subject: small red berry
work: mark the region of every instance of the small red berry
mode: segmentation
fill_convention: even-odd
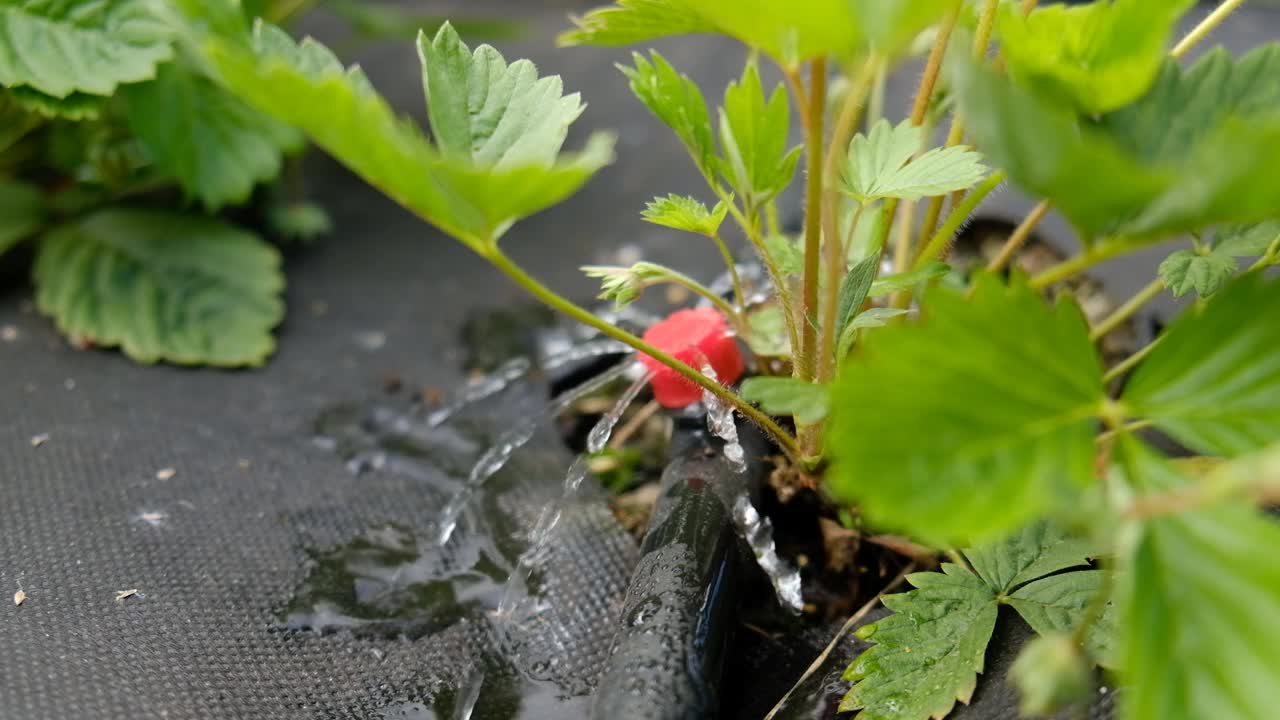
[[[722,314],[713,308],[676,310],[666,318],[650,327],[642,336],[645,341],[697,369],[708,363],[722,384],[731,384],[741,376],[744,370],[744,362],[738,346]],[[702,400],[702,388],[648,355],[642,354],[638,357],[652,374],[651,383],[656,398],[662,406],[670,408],[683,407]]]

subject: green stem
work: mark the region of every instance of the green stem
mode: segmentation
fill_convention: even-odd
[[[1278,235],[1270,244],[1264,254],[1260,257],[1248,268],[1248,273],[1272,265],[1280,255],[1280,235]]]
[[[838,226],[841,197],[836,189],[836,178],[841,160],[845,156],[850,139],[881,64],[877,55],[873,54],[865,63],[846,98],[834,128],[823,166],[822,219],[823,225],[825,277],[817,366],[817,377],[820,382],[829,381],[834,375],[836,364],[834,351],[836,318],[841,278],[846,268],[846,251],[841,239]]]
[[[804,380],[813,380],[816,376],[818,357],[817,329],[813,326],[818,316],[818,301],[822,223],[822,194],[823,178],[820,169],[823,145],[823,125],[825,106],[826,64],[823,58],[812,61],[807,105],[802,113],[806,146],[806,166],[804,234],[804,268],[802,284],[801,346],[796,354],[796,376]]]
[[[913,126],[921,126],[924,122],[932,95],[939,75],[951,34],[956,25],[962,5],[957,2],[940,26],[919,84],[910,118]],[[878,244],[883,250],[886,246],[897,213],[898,201],[895,197],[885,203],[885,215],[887,219],[881,231]],[[895,267],[894,272],[902,272],[905,268]]]
[[[1043,289],[1057,283],[1070,278],[1094,266],[1119,255],[1132,248],[1124,243],[1115,241],[1107,243],[1098,243],[1089,249],[1058,264],[1053,266],[1034,276],[1029,281],[1030,288]]]
[[[667,268],[667,276],[664,281],[683,287],[696,294],[710,301],[737,325],[741,325],[740,313],[733,305],[701,283],[686,275],[677,271]]]
[[[1155,338],[1151,342],[1108,370],[1103,377],[1104,384],[1109,383],[1123,375],[1141,362],[1146,356],[1150,354],[1162,339],[1163,335]]]
[[[739,308],[744,309],[745,295],[737,267],[731,252],[727,245],[718,233],[711,233],[710,237],[717,247],[721,254],[728,269],[732,283],[734,294],[734,304]]]
[[[1090,336],[1091,341],[1097,341],[1118,327],[1134,315],[1137,311],[1164,291],[1165,287],[1163,279],[1157,278],[1141,290],[1102,321],[1091,331]]]
[[[675,370],[680,375],[728,403],[748,419],[763,429],[776,440],[791,460],[801,462],[801,454],[798,442],[772,419],[717,382],[710,379],[694,368],[636,336],[605,321],[561,296],[528,274],[495,246],[482,253],[487,260],[540,301],[577,321],[594,328],[609,337],[619,341]]]
[[[1016,253],[1025,243],[1034,229],[1045,216],[1051,208],[1049,201],[1045,200],[1037,204],[1016,228],[1008,238],[997,255],[988,265],[986,269],[990,272],[997,272],[1005,267]]]
[[[917,269],[940,257],[945,249],[949,246],[960,227],[982,201],[1004,181],[1006,174],[1002,171],[995,171],[971,191],[958,206],[953,209],[941,227],[924,247],[916,258],[912,268]]]
[[[1177,43],[1170,53],[1174,58],[1180,58],[1196,44],[1207,36],[1238,8],[1244,4],[1244,0],[1225,0],[1219,6]]]
[[[979,19],[972,45],[972,57],[976,60],[981,60],[987,52],[1001,0],[985,0]],[[921,225],[918,242],[922,245],[931,237],[936,228],[946,196],[940,195],[931,199]],[[944,147],[953,147],[959,144],[964,137],[965,125],[963,114],[957,111],[953,118]],[[959,205],[964,194],[958,192],[953,197],[953,205]]]
[[[736,205],[727,191],[717,185],[712,185],[713,190],[729,209],[730,214],[754,248],[764,265],[777,292],[792,349],[798,348],[800,344],[795,312],[795,302],[787,277],[783,274],[763,241],[758,228],[754,226]]]

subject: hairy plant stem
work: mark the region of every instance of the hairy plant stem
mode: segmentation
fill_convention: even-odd
[[[1070,278],[1092,267],[1127,251],[1131,247],[1121,242],[1099,243],[1081,253],[1053,266],[1030,278],[1029,282],[1030,288],[1041,289]]]
[[[1137,365],[1148,355],[1152,352],[1164,336],[1158,336],[1149,343],[1105,372],[1103,376],[1104,384],[1109,383],[1123,375]]]
[[[1099,323],[1091,330],[1090,340],[1097,341],[1118,327],[1131,317],[1146,304],[1162,293],[1166,287],[1162,279],[1158,278],[1146,286]]]
[[[979,204],[1005,180],[1005,172],[996,170],[965,196],[962,202],[952,210],[945,221],[916,257],[912,267],[917,270],[930,262],[941,257],[954,238],[960,227],[969,217]]]
[[[1207,36],[1238,8],[1244,4],[1244,0],[1224,0],[1221,4],[1177,43],[1170,53],[1174,58],[1180,58],[1200,41]]]
[[[972,55],[975,60],[981,60],[987,51],[1001,0],[984,0],[984,4],[979,18],[972,45]],[[930,200],[919,233],[918,244],[923,246],[935,231],[946,196],[938,195]],[[964,115],[957,110],[953,118],[944,147],[954,147],[963,140],[965,127]],[[965,194],[962,190],[952,194],[952,206],[958,206]]]
[[[820,58],[812,61],[810,69],[810,85],[805,108],[802,114],[806,144],[806,160],[804,236],[804,266],[802,286],[801,346],[796,354],[796,376],[804,380],[815,379],[818,360],[817,330],[814,325],[818,317],[818,300],[822,222],[822,200],[823,178],[820,168],[823,145],[823,124],[825,111],[826,61]]]
[[[792,348],[799,348],[798,326],[796,321],[794,297],[785,275],[781,271],[765,244],[757,226],[738,208],[729,194],[717,184],[711,185],[718,198],[726,204],[730,213],[756,251],[767,271],[778,295],[779,302],[783,311],[784,321]]]
[[[817,379],[821,382],[829,381],[835,374],[836,360],[834,352],[836,318],[841,280],[846,268],[846,250],[838,229],[841,196],[836,189],[838,172],[858,120],[882,64],[878,55],[873,54],[864,64],[844,102],[832,133],[822,170],[822,228],[825,274],[817,365]]]
[[[1043,200],[1033,208],[1009,236],[997,255],[985,268],[990,272],[997,272],[1005,267],[1030,236],[1034,229],[1052,207],[1048,200]]]
[[[734,292],[734,305],[741,311],[745,310],[745,296],[736,263],[730,250],[717,231],[709,236],[715,244],[727,266]]]
[[[910,119],[913,126],[921,126],[924,122],[930,101],[939,76],[949,40],[958,20],[962,4],[957,3],[944,19],[940,26],[920,81],[914,101]],[[885,205],[885,217],[889,219],[881,230],[878,245],[883,253],[893,226],[893,221],[897,214],[898,199],[889,199]],[[901,272],[906,268],[894,267],[895,272]],[[909,235],[904,235],[908,244],[910,239]]]
[[[746,418],[760,427],[775,439],[793,462],[801,462],[801,451],[796,439],[778,425],[773,419],[739,397],[718,382],[712,380],[694,368],[636,336],[607,322],[548,288],[513,262],[496,245],[481,253],[488,261],[540,301],[575,320],[598,330],[609,337],[623,343],[671,368],[685,378],[730,404]]]
[[[709,301],[719,309],[740,331],[743,319],[740,311],[722,297],[703,284],[689,276],[669,268],[663,268],[667,271],[665,277],[652,283],[654,285],[666,282],[680,286]]]

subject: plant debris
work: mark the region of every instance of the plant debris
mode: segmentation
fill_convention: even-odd
[[[128,599],[139,595],[139,590],[136,588],[127,590],[117,591],[115,599],[118,603]]]

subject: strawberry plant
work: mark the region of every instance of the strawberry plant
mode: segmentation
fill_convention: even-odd
[[[1082,698],[1098,663],[1120,676],[1124,718],[1268,718],[1280,702],[1280,572],[1268,558],[1280,544],[1280,528],[1259,507],[1276,499],[1280,432],[1279,287],[1264,271],[1280,259],[1280,187],[1269,180],[1280,146],[1280,45],[1265,45],[1237,58],[1215,49],[1191,63],[1182,58],[1241,3],[1229,0],[1181,40],[1174,33],[1189,0],[1115,0],[1076,5],[947,0],[623,0],[577,19],[561,42],[618,46],[689,33],[726,34],[750,48],[742,72],[709,107],[704,91],[657,52],[635,55],[621,73],[641,103],[676,133],[708,187],[705,197],[660,196],[643,212],[647,221],[705,238],[724,255],[731,292],[723,298],[689,275],[651,263],[587,269],[613,301],[625,305],[653,284],[676,283],[706,300],[734,330],[755,353],[754,373],[736,390],[703,371],[702,342],[654,345],[571,302],[511,261],[502,243],[519,241],[519,221],[568,198],[613,160],[611,135],[594,133],[577,152],[562,149],[583,102],[525,60],[510,62],[490,46],[468,47],[449,24],[417,38],[430,134],[395,113],[365,75],[313,40],[296,41],[268,21],[248,27],[237,12],[186,35],[204,78],[257,115],[301,132],[389,196],[471,249],[539,300],[623,343],[764,429],[796,469],[820,480],[833,505],[856,512],[862,526],[906,535],[947,555],[942,572],[911,575],[912,591],[884,598],[894,615],[863,633],[877,645],[851,665],[844,709],[869,719],[938,719],[971,697],[997,614],[1008,606],[1040,633],[1014,668],[1028,712],[1047,712]],[[1102,262],[1190,234],[1193,246],[1173,252],[1144,291],[1092,326],[1071,296],[1046,297],[1046,291]],[[983,199],[1007,181],[1043,198],[986,269],[960,278],[944,264],[956,233]],[[1165,290],[1197,299],[1156,341],[1105,369],[1095,344]],[[1083,251],[1032,277],[1007,267],[1050,207],[1070,220]],[[928,50],[910,116],[898,121],[878,116],[885,73],[921,46]],[[804,229],[795,237],[780,229],[778,197],[794,183],[803,188]],[[131,219],[111,216],[63,231],[92,239]],[[1154,449],[1158,434],[1202,458],[1188,464]],[[749,281],[730,230],[743,238],[762,279]],[[767,87],[763,64],[775,65],[784,82]],[[698,400],[700,393],[671,392],[670,405]],[[802,143],[788,141],[796,117]]]
[[[237,217],[279,239],[306,239],[328,231],[328,215],[295,193],[269,186],[303,147],[303,134],[253,107],[216,82],[198,41],[199,28],[227,29],[258,15],[282,23],[314,5],[316,0],[257,0],[240,4],[153,0],[6,0],[0,4],[0,130],[0,256],[24,242],[33,246],[36,305],[76,344],[118,347],[135,361],[236,366],[262,364],[273,351],[272,329],[284,318],[279,252],[259,232],[227,218],[226,210],[248,205]],[[436,23],[383,5],[329,0],[329,8],[350,17],[361,38],[395,35],[407,24]],[[503,23],[478,23],[476,29],[489,32],[509,31]]]

